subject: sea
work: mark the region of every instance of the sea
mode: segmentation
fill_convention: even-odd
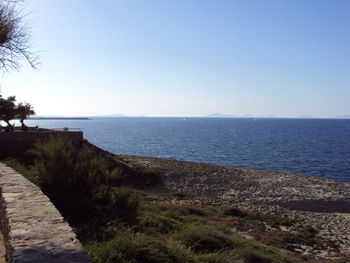
[[[86,120],[26,120],[28,125],[46,128],[62,129],[66,127],[70,129],[83,131],[84,137],[97,146],[103,149],[119,155],[126,155],[147,156],[224,165],[281,171],[320,177],[350,183],[350,119],[319,119],[235,118],[178,118],[144,117],[113,117],[105,118],[99,117]]]

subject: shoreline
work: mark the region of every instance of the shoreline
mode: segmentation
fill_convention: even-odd
[[[164,203],[184,205],[213,205],[225,207],[233,206],[243,209],[264,213],[281,215],[297,221],[305,225],[309,225],[315,229],[319,237],[334,241],[338,246],[341,254],[350,255],[350,184],[329,179],[311,176],[249,168],[244,168],[173,160],[158,158],[120,155],[123,160],[130,165],[136,164],[159,171],[162,184],[156,187],[145,189],[149,192],[163,193],[184,191],[202,195],[204,197],[194,201],[178,200],[164,200]],[[301,252],[306,255],[312,254],[321,257],[330,257],[335,253],[329,248],[319,251],[315,251],[308,247],[301,247]],[[213,196],[219,198],[215,201],[204,196]]]
[[[339,201],[350,202],[350,183],[338,181],[331,179],[307,175],[276,171],[270,170],[221,165],[207,163],[175,160],[171,159],[142,156],[118,155],[127,162],[132,162],[145,167],[154,168],[161,171],[162,177],[165,181],[165,189],[162,191],[171,191],[180,188],[187,187],[192,190],[196,189],[197,194],[222,196],[223,197],[235,197],[237,201],[246,198],[251,199],[255,198],[255,202],[265,203],[310,200],[323,200],[331,202]],[[206,187],[196,188],[195,184],[206,186],[211,183],[219,188],[215,189]],[[344,213],[350,213],[349,209],[346,207]],[[169,183],[173,180],[172,184]]]
[[[135,155],[119,154],[117,153],[109,152],[110,154],[124,158],[136,159],[134,160],[140,159],[140,163],[142,163],[141,159],[151,159],[158,160],[163,163],[167,161],[182,162],[191,164],[208,165],[213,166],[224,167],[240,169],[254,170],[258,171],[276,173],[283,174],[287,174],[291,175],[311,177],[316,178],[322,180],[328,180],[332,181],[346,184],[350,185],[350,180],[349,182],[341,180],[339,180],[327,177],[322,177],[310,174],[306,174],[289,171],[276,170],[270,169],[261,168],[257,168],[246,166],[239,166],[227,164],[214,163],[201,161],[196,161],[180,160],[175,158],[153,157],[151,156]],[[146,160],[145,165],[147,165],[147,161]],[[108,151],[103,150],[107,153]],[[349,171],[349,175],[350,177],[350,173]]]

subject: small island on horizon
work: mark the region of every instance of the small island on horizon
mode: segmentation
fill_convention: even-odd
[[[32,117],[28,118],[28,120],[90,120],[90,118],[86,117]]]

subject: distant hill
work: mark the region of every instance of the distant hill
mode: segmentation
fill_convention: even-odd
[[[204,116],[202,117],[212,117],[223,118],[238,117],[237,115],[232,115],[234,114],[230,115],[227,115],[219,113],[215,113],[213,114],[212,114]]]
[[[148,117],[144,115],[135,116],[131,116],[122,114],[112,114],[111,115],[107,115],[93,116],[90,117],[98,117],[111,118],[115,118],[130,117]]]
[[[128,117],[126,115],[122,114],[110,114],[112,115],[108,115],[96,116],[94,117]]]
[[[206,117],[223,118],[256,118],[258,117],[250,114],[239,115],[231,114],[227,114],[215,113],[213,114],[212,114],[204,116],[202,117]]]
[[[315,118],[315,117],[307,115],[301,115],[299,116],[295,117],[297,118]]]
[[[29,120],[89,120],[89,118],[85,117],[68,117],[52,116],[36,116],[34,117],[30,117],[26,119]]]

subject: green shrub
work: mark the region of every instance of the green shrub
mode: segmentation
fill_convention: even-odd
[[[198,220],[202,217],[206,218],[207,217],[207,213],[202,209],[192,206],[164,206],[164,209],[163,214],[169,217],[176,219],[180,221],[194,221]]]
[[[139,196],[136,191],[129,188],[121,187],[113,187],[106,185],[101,185],[95,188],[96,192],[93,195],[95,201],[100,205],[106,205],[111,207],[109,208],[130,209],[136,209],[139,204]]]
[[[180,228],[180,223],[178,220],[150,210],[147,210],[142,212],[138,218],[138,225],[137,229],[144,232],[158,234],[167,234],[176,230]]]
[[[243,258],[245,263],[288,263],[299,262],[289,258],[281,253],[280,251],[272,247],[264,245],[260,243],[252,241],[248,241],[250,242],[246,242],[245,246],[232,252],[237,258]]]
[[[96,186],[108,180],[106,178],[110,177],[110,173],[107,160],[95,154],[91,150],[85,149],[78,149],[74,147],[69,139],[64,137],[55,137],[47,143],[39,143],[30,151],[34,157],[34,164],[31,168],[31,173],[34,178],[36,178],[39,184],[45,192],[52,195],[57,194],[74,189],[75,192],[79,192],[82,194],[90,195]]]
[[[222,231],[226,229],[222,226],[214,224],[200,224],[196,222],[184,226],[180,231],[177,232],[172,236],[176,239],[180,241],[186,246],[192,249],[197,252],[216,252],[220,250],[226,249],[241,245],[239,239],[236,239],[235,236],[227,231]]]
[[[203,254],[198,256],[198,260],[203,263],[228,263],[232,262],[231,258],[227,255],[225,253],[225,255],[217,253],[211,253],[207,254]]]
[[[90,256],[97,263],[101,262],[106,263],[114,262],[123,263],[179,263],[196,263],[197,261],[195,255],[188,250],[182,248],[178,245],[173,243],[168,243],[167,241],[141,234],[135,234],[129,231],[119,233],[112,239],[106,242],[100,243],[92,243],[86,246]]]
[[[29,178],[40,186],[43,191],[53,202],[63,215],[70,223],[75,228],[79,238],[83,240],[95,239],[100,240],[110,236],[104,229],[109,223],[117,218],[132,223],[136,216],[139,203],[139,195],[137,191],[122,187],[117,187],[113,186],[113,182],[123,176],[122,169],[115,168],[111,170],[107,159],[97,154],[92,150],[86,147],[77,148],[73,146],[71,141],[67,138],[63,137],[56,137],[47,142],[39,142],[31,152],[34,159],[33,164],[25,169],[21,165],[17,165],[25,174]],[[9,162],[16,163],[10,160]]]

